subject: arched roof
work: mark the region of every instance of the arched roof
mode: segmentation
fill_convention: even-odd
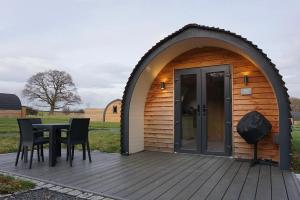
[[[112,100],[112,101],[108,103],[103,112],[103,120],[105,123],[105,118],[106,112],[109,106],[114,103],[118,101],[122,103],[122,100],[120,99],[116,99]]]
[[[21,108],[21,102],[20,100],[16,95],[12,94],[0,93],[0,109],[5,110],[20,110]]]
[[[201,39],[203,44],[221,45],[221,47],[239,53],[257,65],[264,74],[271,84],[275,92],[279,107],[279,117],[280,121],[279,125],[280,129],[279,139],[280,143],[280,163],[282,169],[287,169],[290,162],[290,125],[289,118],[291,118],[289,96],[282,77],[279,73],[279,71],[263,51],[250,41],[243,37],[232,32],[223,29],[195,24],[188,24],[160,41],[154,46],[142,57],[133,70],[129,78],[124,91],[122,101],[121,124],[121,154],[129,154],[129,122],[130,106],[135,88],[139,86],[138,82],[143,73],[151,63],[152,60],[154,60],[170,48],[170,52],[175,52],[176,48],[178,49],[182,48],[181,43],[186,43],[191,46],[195,45],[191,39],[197,38]],[[172,46],[174,47],[172,51]]]

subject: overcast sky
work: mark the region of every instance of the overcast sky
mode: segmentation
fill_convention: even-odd
[[[189,23],[195,23],[223,28],[240,34],[252,41],[265,51],[277,66],[286,81],[290,96],[300,97],[300,1],[275,1],[251,0],[248,4],[243,1],[222,1],[157,0],[139,1],[113,0],[50,0],[46,1],[36,0],[1,0],[0,5],[0,93],[14,93],[20,96],[26,80],[35,73],[51,69],[64,70],[71,74],[83,100],[82,107],[103,107],[112,99],[121,98],[128,77],[134,67],[143,54],[157,42],[169,34]],[[22,103],[28,104],[23,98]]]

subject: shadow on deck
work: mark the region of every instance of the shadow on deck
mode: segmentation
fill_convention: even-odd
[[[141,199],[145,200],[149,199],[176,200],[193,199],[197,200],[204,199],[226,199],[230,200],[237,199],[261,199],[265,200],[270,199],[300,199],[300,195],[297,183],[294,174],[288,171],[280,171],[277,167],[260,165],[250,168],[247,162],[236,161],[226,157],[222,157],[182,154],[176,154],[153,152],[143,152],[128,156],[122,156],[118,154],[112,154],[96,152],[92,152],[92,163],[82,160],[82,153],[77,151],[74,158],[73,167],[69,167],[68,163],[65,160],[65,152],[62,152],[62,156],[55,167],[48,167],[47,156],[44,163],[38,163],[36,158],[34,159],[32,169],[28,169],[28,165],[21,161],[16,168],[14,164],[16,153],[0,155],[0,170],[37,179],[75,188],[124,199]]]

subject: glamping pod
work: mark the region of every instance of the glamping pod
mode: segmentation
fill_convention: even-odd
[[[145,54],[134,68],[128,80],[122,99],[121,128],[121,153],[127,155],[145,150],[169,152],[180,152],[232,156],[238,159],[253,159],[253,146],[245,141],[237,132],[236,128],[239,121],[244,115],[252,111],[259,111],[271,124],[273,129],[258,144],[258,158],[263,159],[270,159],[279,163],[281,169],[288,169],[290,164],[290,105],[288,93],[281,76],[275,66],[263,51],[246,39],[234,33],[221,29],[193,24],[189,24],[160,41]]]
[[[122,105],[122,100],[120,99],[116,99],[112,101],[105,107],[103,114],[103,121],[106,122],[120,122],[121,109]]]
[[[21,117],[22,115],[22,108],[20,99],[15,95],[13,94],[0,93],[0,117]]]

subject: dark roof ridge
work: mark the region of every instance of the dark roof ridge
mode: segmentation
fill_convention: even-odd
[[[21,102],[18,96],[14,94],[2,93],[0,93],[0,109],[5,110],[20,110],[21,108]]]

